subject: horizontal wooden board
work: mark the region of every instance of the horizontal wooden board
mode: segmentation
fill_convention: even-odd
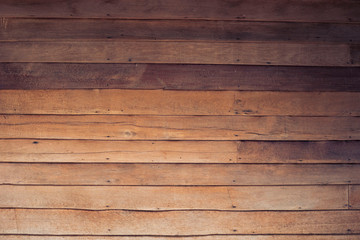
[[[275,185],[346,184],[360,184],[360,164],[243,164],[63,164],[9,163],[0,163],[0,184],[43,185],[160,185]]]
[[[110,115],[0,115],[0,138],[9,138],[84,139],[131,140],[360,140],[360,122],[358,117],[263,117],[241,116],[144,116]]]
[[[153,2],[146,2],[139,0],[121,0],[113,1],[79,0],[74,2],[70,0],[62,1],[49,2],[45,0],[36,1],[36,3],[24,0],[1,1],[0,8],[0,16],[7,17],[40,17],[49,18],[53,17],[68,18],[76,17],[115,18],[148,19],[213,19],[283,21],[327,22],[360,22],[359,13],[360,9],[359,2],[352,0],[339,0],[335,1],[327,0],[315,0],[311,1],[301,0],[294,0],[288,1],[284,0],[276,1],[256,0],[236,1],[208,0],[199,0],[195,2],[190,0],[164,0]]]
[[[152,212],[122,211],[118,210],[108,211],[55,210],[9,209],[0,209],[0,217],[1,233],[14,234],[33,234],[76,235],[80,234],[97,235],[194,235],[221,234],[232,234],[236,233],[247,234],[337,234],[360,233],[360,211],[329,211],[269,212],[236,212],[202,211],[186,211]]]
[[[263,116],[268,115],[273,116],[280,115],[303,116],[360,116],[360,93],[350,92],[324,92],[320,93],[296,92],[263,92],[213,91],[182,91],[160,90],[133,90],[95,89],[93,90],[0,90],[0,113],[5,114],[110,114],[175,115],[252,115]]]
[[[211,240],[219,239],[222,240],[358,240],[360,236],[356,234],[348,235],[288,235],[233,235],[226,235],[204,236],[180,236],[173,237],[151,236],[86,236],[62,236],[40,235],[35,236],[27,235],[0,235],[0,240],[43,240],[45,236],[47,240],[134,240],[169,240],[188,239]]]
[[[360,208],[360,186],[356,186],[358,185],[354,186],[349,186],[349,207],[352,209],[356,209]]]
[[[0,186],[0,208],[53,208],[103,210],[108,209],[147,210],[188,210],[192,209],[203,210],[305,210],[348,209],[348,186],[296,186],[284,187],[280,186],[266,187],[153,187],[132,187],[98,186],[94,187],[90,186],[7,186]]]
[[[261,43],[188,42],[180,41],[165,42],[159,41],[84,41],[68,42],[51,41],[47,42],[2,42],[0,46],[0,62],[51,62],[96,63],[169,63],[194,64],[226,64],[269,65],[319,66],[360,66],[360,60],[357,56],[357,53],[360,49],[352,48],[347,44],[330,44],[278,43],[269,42]]]
[[[240,163],[360,163],[360,141],[331,141],[309,142],[299,142],[277,141],[273,142],[263,141],[243,141],[239,142],[231,141],[110,141],[88,140],[54,140],[32,139],[0,139],[0,162],[70,162],[99,163],[103,162],[124,163]]]
[[[204,236],[178,236],[174,237],[152,236],[83,236],[62,236],[40,235],[0,235],[0,240],[43,240],[45,236],[47,240],[134,240],[171,240],[186,239],[213,240],[217,239],[224,240],[359,240],[360,235],[356,234],[346,235],[288,235],[237,235],[231,234],[233,235],[226,235]]]
[[[98,88],[151,89],[188,90],[231,90],[276,91],[360,91],[360,68],[326,67],[297,67],[263,66],[221,65],[195,65],[149,64],[99,64],[33,63],[0,63],[0,89],[61,89]]]
[[[182,20],[150,20],[146,21],[140,20],[88,19],[58,19],[8,18],[3,21],[3,31],[0,32],[0,41],[23,41],[30,40],[34,41],[51,40],[64,40],[93,39],[102,40],[106,39],[121,40],[181,40],[204,41],[275,41],[298,42],[327,42],[360,43],[360,26],[356,24],[310,23],[268,22],[215,21],[193,20],[194,21]]]

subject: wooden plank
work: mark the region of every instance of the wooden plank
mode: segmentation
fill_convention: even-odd
[[[358,240],[360,236],[356,234],[348,235],[330,235],[325,235],[227,235],[205,236],[188,236],[176,237],[144,236],[85,236],[60,236],[40,235],[36,236],[26,235],[0,235],[0,240],[43,240],[45,236],[47,240],[131,240],[135,239],[142,240],[170,240],[187,239],[212,240],[216,239],[225,240]]]
[[[358,117],[279,117],[225,116],[143,116],[111,115],[0,115],[0,138],[79,139],[134,140],[360,140],[360,122]]]
[[[352,61],[351,57],[355,54],[357,50],[352,48],[355,53],[350,54],[350,46],[347,44],[330,44],[280,43],[267,42],[265,43],[239,43],[209,42],[195,42],[173,41],[169,42],[155,41],[92,41],[60,42],[53,41],[49,42],[2,42],[0,46],[0,62],[57,62],[90,63],[168,63],[195,64],[225,64],[272,65],[317,66],[360,66],[360,61]]]
[[[360,165],[356,164],[72,164],[6,163],[1,163],[0,173],[0,184],[41,185],[129,185],[159,185],[164,186],[182,185],[186,186],[197,185],[292,185],[340,184],[360,184]]]
[[[294,92],[264,92],[210,91],[133,90],[96,89],[92,90],[0,90],[0,113],[5,114],[108,114],[177,115],[252,115],[263,116],[268,115],[273,116],[280,115],[303,116],[360,116],[360,93],[350,92],[345,93],[341,92],[304,93]]]
[[[346,0],[339,0],[335,1],[327,0],[314,0],[310,1],[302,0],[293,0],[289,1],[285,0],[273,1],[260,0],[232,1],[210,0],[199,0],[195,2],[190,0],[164,0],[153,2],[144,2],[140,0],[121,0],[113,1],[79,0],[74,2],[70,0],[62,1],[49,2],[45,0],[39,0],[34,3],[24,0],[6,0],[0,2],[0,16],[7,17],[15,17],[74,18],[84,17],[101,18],[164,19],[213,19],[246,20],[282,21],[319,22],[360,22],[359,12],[360,8],[358,1]]]
[[[0,32],[0,41],[20,41],[30,40],[34,41],[51,40],[66,40],[91,39],[102,40],[106,39],[119,40],[184,40],[207,41],[275,41],[298,42],[328,42],[351,43],[360,43],[360,28],[358,24],[308,23],[272,22],[245,22],[237,21],[171,20],[151,20],[145,21],[141,20],[89,19],[58,19],[10,18],[5,20],[3,31]]]
[[[104,162],[111,163],[360,163],[360,141],[331,141],[309,142],[298,142],[278,141],[274,142],[262,141],[243,141],[239,142],[231,141],[109,141],[87,140],[54,140],[32,139],[0,139],[0,162],[39,162],[100,163]]]
[[[42,234],[65,235],[79,235],[83,234],[94,235],[194,235],[229,234],[239,233],[246,234],[343,234],[360,232],[360,211],[317,211],[281,212],[232,212],[210,211],[174,211],[156,212],[122,211],[92,211],[70,210],[43,210],[21,209],[0,209],[0,215],[1,233],[12,234]]]
[[[358,240],[360,235],[355,234],[349,235],[331,235],[325,234],[327,235],[227,235],[205,236],[187,236],[177,237],[143,236],[84,236],[62,236],[40,235],[34,236],[28,235],[0,235],[0,240],[43,240],[45,236],[47,240],[131,240],[135,239],[144,240],[152,240],[156,239],[163,240],[193,239],[206,240],[212,240],[216,239],[225,240]]]
[[[297,67],[263,66],[219,65],[182,65],[160,64],[76,64],[54,63],[0,63],[0,89],[60,89],[69,88],[73,89],[84,88],[160,89],[177,90],[220,90],[287,91],[360,91],[360,68],[326,67]]]
[[[192,209],[203,210],[323,210],[330,210],[348,209],[348,186],[296,186],[286,187],[282,186],[264,187],[152,187],[146,187],[82,186],[71,187],[67,186],[5,186],[0,186],[0,208],[45,208],[102,210],[106,209],[149,210],[188,210]],[[91,201],[86,201],[86,199],[91,199]]]
[[[353,186],[349,186],[349,208],[352,209],[359,209],[360,207],[360,187],[359,185],[355,185]]]

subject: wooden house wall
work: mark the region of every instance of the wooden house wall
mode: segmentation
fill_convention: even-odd
[[[153,1],[133,0],[0,0],[0,240],[82,240],[171,239],[308,240],[360,240],[360,1],[354,0],[162,0]]]

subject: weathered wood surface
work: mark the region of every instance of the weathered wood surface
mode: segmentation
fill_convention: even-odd
[[[187,91],[153,90],[133,90],[96,89],[92,90],[0,90],[0,113],[5,114],[117,114],[132,115],[137,114],[148,115],[248,115],[263,116],[267,115],[274,116],[278,115],[305,116],[360,116],[360,93],[350,92],[317,92],[313,93],[305,92],[265,92],[211,91]]]
[[[25,0],[6,0],[0,2],[0,16],[7,17],[40,17],[49,18],[53,17],[58,18],[87,18],[91,17],[96,18],[153,19],[183,19],[246,20],[283,21],[318,22],[360,22],[359,14],[360,8],[358,1],[350,0],[314,0],[310,1],[302,0],[293,0],[289,1],[285,0],[275,1],[258,0],[234,1],[212,0],[199,0],[195,2],[190,0],[164,0],[153,2],[144,2],[140,0],[122,0],[112,1],[80,0],[74,1],[70,0],[49,2],[45,0],[36,1],[36,4]]]
[[[5,186],[0,186],[0,208],[51,208],[102,210],[107,209],[150,210],[237,210],[331,210],[348,209],[348,186],[296,186],[284,187],[286,186],[257,187],[253,186],[249,187],[143,187],[87,186]],[[359,206],[353,206],[354,209]]]
[[[360,43],[360,28],[359,24],[307,23],[273,22],[252,22],[230,21],[221,21],[153,20],[145,21],[141,20],[89,19],[60,19],[8,18],[2,20],[2,31],[0,31],[0,41],[23,41],[30,40],[34,41],[51,40],[76,40],[80,39],[91,40],[102,40],[106,39],[117,40],[181,40],[204,41],[266,41],[301,42],[328,42],[351,43]]]
[[[118,210],[106,211],[57,210],[7,209],[0,209],[0,217],[1,233],[14,234],[37,234],[76,235],[80,234],[99,235],[195,235],[222,234],[233,234],[238,232],[245,234],[343,234],[360,232],[360,211],[309,211],[287,212],[232,212],[210,211],[176,211],[154,212],[122,211]]]
[[[62,236],[40,235],[36,236],[26,235],[0,235],[0,240],[42,240],[45,238],[48,240],[134,240],[173,240],[186,239],[213,240],[217,239],[224,240],[359,240],[360,235],[356,234],[346,235],[288,235],[235,235],[226,235],[204,236],[180,236],[173,237],[151,236],[91,236]]]
[[[119,140],[360,140],[360,122],[358,117],[288,117],[280,116],[276,117],[270,116],[266,117],[244,116],[143,116],[111,115],[0,115],[0,138],[21,138],[72,139],[96,139]]]
[[[45,185],[146,185],[211,185],[295,185],[338,184],[360,184],[360,164],[243,164],[56,164],[14,163],[1,163],[0,174],[0,184]]]
[[[0,89],[62,89],[101,88],[146,89],[193,90],[240,90],[263,91],[308,91],[312,92],[321,91],[360,91],[360,68],[326,67],[297,67],[263,66],[219,65],[187,65],[165,64],[87,64],[45,63],[0,63]]]
[[[0,139],[0,162],[57,162],[112,163],[199,163],[360,163],[360,141],[329,141],[311,142],[277,141],[273,142],[265,141],[241,141],[237,142],[233,141],[110,141],[88,140],[54,140],[32,139]]]
[[[354,185],[356,186],[349,186],[349,207],[352,209],[356,209],[360,208],[360,186]]]
[[[277,65],[300,66],[360,66],[360,49],[346,44],[316,44],[268,42],[255,43],[194,42],[174,41],[170,42],[156,41],[83,41],[63,42],[57,41],[35,42],[26,42],[2,42],[0,46],[0,62],[52,62],[83,63],[167,63],[194,64],[232,64],[239,65],[243,64],[254,65]]]

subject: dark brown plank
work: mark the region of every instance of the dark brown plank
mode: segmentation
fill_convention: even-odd
[[[51,163],[58,162],[71,162],[76,163],[80,162],[89,163],[205,163],[360,163],[360,141],[330,141],[310,142],[278,141],[274,142],[262,141],[150,141],[110,141],[88,140],[53,140],[31,139],[0,139],[0,162],[47,162]]]
[[[75,1],[71,0],[55,1],[37,0],[36,2],[23,0],[3,0],[0,4],[0,16],[7,17],[60,17],[64,18],[81,17],[112,18],[153,19],[221,19],[281,21],[330,22],[360,22],[359,12],[360,10],[359,2],[355,0],[314,0],[310,1],[302,0],[280,0],[276,1],[258,0],[234,0],[230,1],[216,0],[199,0],[195,1],[189,0],[162,0],[154,2],[146,2],[139,0],[117,0],[113,1],[79,0]]]
[[[0,208],[41,208],[104,210],[106,209],[129,210],[144,210],[148,211],[167,210],[335,210],[348,209],[348,186],[344,185],[332,186],[271,186],[227,187],[172,187],[128,186],[124,187],[112,186],[12,186],[0,185]],[[92,199],[88,202],[84,199]]]
[[[156,115],[242,115],[265,116],[360,116],[360,92],[300,92],[228,91],[182,91],[160,90],[131,90],[109,89],[81,90],[0,90],[0,114],[83,114]]]
[[[102,40],[106,39],[119,40],[181,40],[204,41],[269,41],[304,42],[328,42],[351,43],[360,43],[360,28],[359,24],[317,23],[264,22],[219,21],[187,20],[151,20],[145,21],[141,20],[87,19],[33,19],[11,18],[5,20],[3,31],[0,31],[0,41],[22,41],[29,40],[33,41],[52,40],[77,40],[81,39],[90,40]]]
[[[360,66],[360,62],[356,61],[351,58],[356,53],[357,49],[351,49],[355,52],[352,56],[350,53],[350,45],[346,44],[324,44],[265,42],[255,42],[251,43],[243,42],[239,43],[213,42],[158,41],[85,41],[67,42],[52,41],[48,42],[2,42],[0,46],[0,62],[56,62],[89,63],[165,63],[198,64],[273,65],[300,66]]]
[[[181,185],[185,186],[198,185],[247,185],[306,185],[329,184],[360,184],[360,164],[73,164],[23,163],[0,163],[0,184],[41,185],[132,185],[140,186],[149,185]]]
[[[279,117],[223,116],[138,116],[116,115],[14,115],[0,115],[0,138],[16,138],[79,139],[134,140],[360,140],[360,122],[358,117]]]
[[[225,65],[181,65],[159,64],[73,64],[51,63],[0,63],[0,89],[64,89],[99,88],[148,89],[193,90],[240,90],[273,91],[360,91],[360,68],[326,67],[291,67],[269,66],[247,66]]]
[[[355,185],[353,186],[349,186],[349,208],[354,209],[359,209],[360,207],[360,187],[359,185]]]
[[[173,211],[157,212],[123,211],[118,210],[108,211],[52,210],[13,209],[0,209],[0,216],[1,234],[42,234],[65,235],[145,235],[168,236],[224,234],[232,234],[236,233],[245,234],[335,234],[360,233],[360,211],[331,211],[265,212],[232,212],[210,211]]]

